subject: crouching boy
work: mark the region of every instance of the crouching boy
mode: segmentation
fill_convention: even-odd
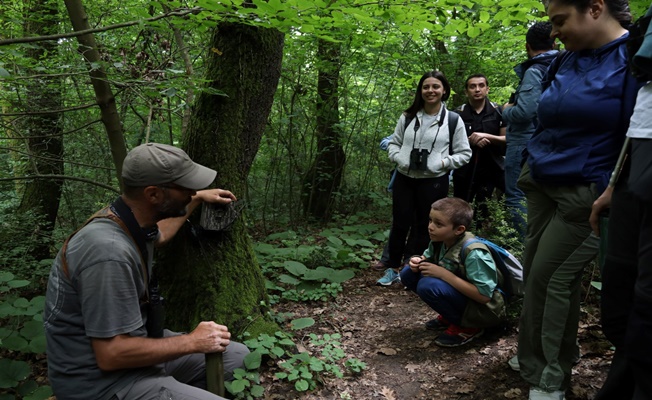
[[[503,297],[498,288],[503,279],[495,264],[490,252],[484,244],[475,242],[467,246],[464,256],[461,252],[464,242],[475,236],[465,229],[470,226],[473,216],[473,210],[467,202],[458,198],[443,198],[432,204],[428,228],[431,241],[428,248],[422,256],[413,256],[400,274],[401,282],[409,289],[417,293],[422,300],[438,313],[436,318],[426,323],[426,328],[433,330],[446,329],[436,338],[435,343],[440,346],[451,347],[461,346],[482,335],[484,328],[498,325],[505,318],[505,305]]]

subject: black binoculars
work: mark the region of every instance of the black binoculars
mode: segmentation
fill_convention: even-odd
[[[427,162],[429,154],[430,154],[428,150],[424,149],[412,149],[410,156],[410,169],[420,171],[427,171]]]

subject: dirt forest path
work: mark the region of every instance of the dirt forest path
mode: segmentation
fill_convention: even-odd
[[[517,333],[513,319],[504,330],[489,332],[471,344],[458,348],[440,348],[433,343],[437,333],[425,329],[423,324],[435,314],[413,294],[397,284],[387,287],[375,286],[379,273],[369,269],[360,272],[356,277],[344,284],[344,290],[337,299],[326,303],[294,303],[282,305],[278,311],[294,313],[294,318],[311,317],[318,322],[310,328],[302,330],[301,334],[341,333],[342,348],[349,357],[356,357],[367,364],[367,368],[360,376],[342,379],[329,379],[309,395],[288,392],[286,388],[266,383],[268,399],[399,399],[527,399],[528,387],[507,364],[507,360],[516,353]],[[603,337],[596,316],[583,311],[579,335],[583,357],[573,370],[572,387],[567,393],[567,400],[592,399],[605,378],[612,355],[610,345]]]

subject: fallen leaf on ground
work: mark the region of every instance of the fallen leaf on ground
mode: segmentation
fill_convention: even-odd
[[[392,356],[397,354],[397,351],[394,349],[385,347],[378,350],[378,353],[381,354],[389,356]]]
[[[504,393],[504,395],[503,396],[508,399],[513,399],[520,398],[522,394],[522,391],[518,388],[513,388]]]
[[[405,367],[408,372],[412,373],[420,369],[422,367],[418,364],[407,364]]]
[[[465,384],[457,389],[456,392],[456,393],[461,394],[468,394],[472,393],[475,389],[475,385],[469,384]]]
[[[386,387],[383,387],[381,390],[381,395],[383,395],[385,399],[390,400],[396,400],[396,398],[393,390],[390,389]]]

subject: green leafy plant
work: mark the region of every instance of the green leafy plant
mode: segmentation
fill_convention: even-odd
[[[303,344],[312,349],[312,353],[306,352],[296,352],[296,347],[291,334],[279,331],[272,335],[262,334],[255,338],[244,342],[252,352],[245,358],[245,369],[237,369],[234,374],[234,381],[225,383],[227,388],[237,399],[252,399],[262,397],[264,393],[260,384],[260,376],[257,370],[263,365],[263,359],[272,360],[267,364],[272,368],[280,369],[274,375],[276,379],[292,382],[296,391],[301,392],[312,390],[322,381],[322,376],[330,375],[340,378],[344,376],[340,363],[347,356],[341,348],[341,334],[326,334],[322,336],[311,333],[303,340]],[[353,374],[360,374],[366,367],[366,363],[354,358],[350,358],[342,364]],[[316,322],[311,318],[300,318],[290,321],[290,327],[294,330],[299,330],[311,326]]]
[[[4,350],[24,354],[45,352],[45,334],[43,328],[42,315],[45,298],[41,295],[29,299],[19,296],[17,290],[28,286],[30,281],[19,279],[9,272],[0,272],[0,320],[6,321],[0,329],[0,347]],[[17,359],[1,358],[0,363],[0,389],[5,389],[7,393],[0,395],[0,400],[18,399],[41,400],[51,396],[52,392],[50,386],[39,386],[35,379],[28,379],[32,373],[31,367],[27,362]]]
[[[293,301],[326,301],[337,296],[342,290],[341,284],[355,275],[355,269],[367,266],[377,247],[371,240],[385,241],[384,226],[376,224],[357,224],[334,228],[328,228],[311,236],[305,234],[299,242],[299,235],[292,230],[269,235],[264,242],[256,244],[255,250],[264,274],[267,279],[266,284],[271,304],[282,300]]]

